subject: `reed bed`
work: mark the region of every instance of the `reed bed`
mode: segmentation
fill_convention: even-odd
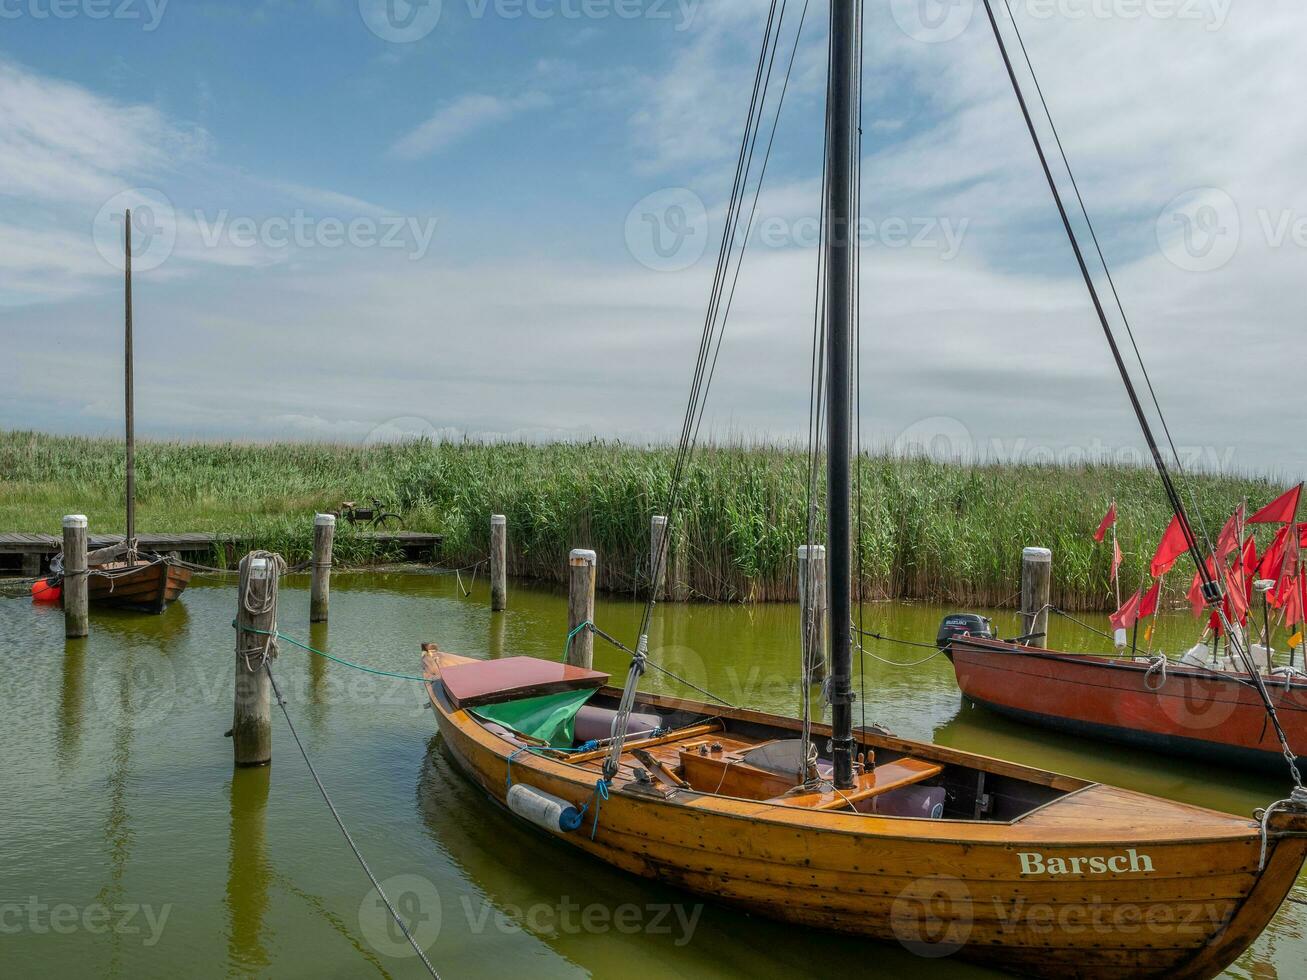
[[[406,528],[444,534],[444,565],[470,565],[487,554],[489,514],[508,515],[510,574],[561,583],[569,549],[586,546],[599,552],[598,585],[609,591],[638,591],[647,585],[649,517],[664,510],[674,457],[672,449],[611,443],[496,444],[414,442],[368,446],[301,443],[268,444],[144,442],[137,447],[138,525],[141,531],[239,533],[248,546],[280,551],[293,563],[309,556],[313,512],[378,497],[403,514]],[[1170,514],[1152,471],[1108,465],[1056,466],[958,465],[917,458],[865,456],[859,460],[862,584],[868,599],[913,599],[992,607],[1014,604],[1023,545],[1049,546],[1055,553],[1053,601],[1066,609],[1095,610],[1113,606],[1109,577],[1110,545],[1095,545],[1091,535],[1111,499],[1119,504],[1124,583],[1139,582]],[[806,536],[807,464],[803,451],[770,446],[716,446],[700,449],[688,468],[674,525],[670,583],[689,598],[752,602],[795,599],[795,552]],[[116,440],[0,431],[0,530],[56,532],[63,513],[85,512],[97,531],[122,531],[124,452]],[[1262,478],[1201,475],[1192,479],[1203,518],[1214,531],[1239,501],[1265,502],[1283,488]],[[344,527],[337,533],[337,559],[357,563],[392,558]]]

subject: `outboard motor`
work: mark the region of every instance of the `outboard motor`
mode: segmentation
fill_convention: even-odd
[[[992,623],[988,618],[977,614],[962,613],[948,615],[942,620],[937,635],[936,645],[942,650],[948,650],[955,638],[966,635],[988,639],[996,638]]]

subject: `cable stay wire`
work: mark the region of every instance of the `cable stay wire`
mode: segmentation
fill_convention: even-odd
[[[1208,565],[1187,515],[1186,509],[1172,478],[1136,389],[1079,242],[1019,81],[1005,40],[994,11],[992,0],[983,0],[988,20],[1025,123],[1099,322],[1167,496],[1185,539],[1187,549],[1197,569],[1206,603],[1218,616],[1225,630],[1227,642],[1254,681],[1266,714],[1278,737],[1295,786],[1302,787],[1302,778],[1273,701],[1239,631],[1233,627],[1225,610],[1224,593]],[[1213,550],[1209,539],[1206,550],[1209,554]]]
[[[1212,543],[1198,501],[1193,482],[1188,476],[1149,372],[1136,339],[1130,319],[1126,312],[1110,268],[1057,127],[1053,119],[1049,105],[1009,0],[1004,1],[1013,30],[1037,93],[1047,121],[1068,176],[1114,301],[1124,326],[1175,463],[1208,551],[1212,551]]]

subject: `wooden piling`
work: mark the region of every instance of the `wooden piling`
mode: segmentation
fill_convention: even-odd
[[[62,521],[64,576],[62,590],[65,624],[65,634],[67,638],[81,638],[89,635],[87,542],[87,518],[83,515],[66,515]]]
[[[333,556],[333,545],[336,522],[335,515],[318,513],[314,519],[314,527],[310,605],[310,622],[328,622],[330,581]]]
[[[491,515],[490,552],[489,558],[491,589],[491,611],[503,611],[507,603],[506,588],[506,515]]]
[[[798,548],[798,591],[800,603],[801,644],[805,674],[809,684],[820,682],[828,676],[828,666],[826,661],[827,637],[827,587],[826,550],[824,545],[803,545]]]
[[[236,766],[257,766],[270,764],[272,755],[271,724],[271,682],[264,665],[264,657],[275,658],[277,651],[275,638],[253,630],[272,631],[276,623],[277,568],[273,558],[248,554],[240,562],[242,588],[238,588],[237,633],[233,725],[231,731]]]
[[[665,587],[668,551],[671,543],[667,536],[668,526],[668,517],[656,515],[651,518],[650,537],[650,569],[651,595],[657,601],[662,601],[665,597]]]
[[[1027,644],[1048,647],[1048,627],[1051,586],[1052,553],[1050,549],[1038,547],[1028,547],[1023,550],[1022,561],[1021,594],[1022,635],[1030,638]]]
[[[573,549],[569,557],[569,580],[568,625],[569,633],[576,631],[568,646],[566,662],[571,665],[591,669],[593,664],[593,634],[589,628],[578,629],[582,624],[593,623],[595,600],[596,554],[593,550]]]

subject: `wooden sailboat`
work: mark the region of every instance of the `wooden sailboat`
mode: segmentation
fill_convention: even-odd
[[[1307,855],[1307,811],[1278,808],[1267,821],[1265,863],[1260,858],[1264,834],[1256,821],[863,729],[854,732],[858,753],[874,754],[875,765],[857,774],[854,788],[805,790],[794,766],[787,772],[755,754],[783,755],[799,741],[799,720],[642,693],[636,703],[641,714],[657,715],[661,732],[627,742],[605,800],[594,800],[606,750],[569,752],[530,748],[534,742],[480,716],[452,696],[461,672],[490,668],[480,706],[515,695],[523,667],[509,660],[473,661],[428,647],[422,658],[429,694],[447,750],[460,769],[494,801],[508,808],[511,787],[520,785],[586,810],[574,829],[553,834],[614,866],[776,919],[893,942],[936,955],[949,952],[1029,975],[1210,977],[1224,969],[1261,933],[1292,886]],[[615,716],[622,691],[603,685],[604,676],[566,680],[563,665],[534,660],[532,667],[554,670],[555,685],[536,684],[534,695],[586,683],[595,690],[588,706]],[[824,740],[835,734],[830,726],[816,725],[813,732]]]
[[[140,554],[136,546],[135,511],[134,369],[133,332],[131,211],[125,214],[125,356],[124,363],[126,474],[126,534],[123,543],[88,554],[88,601],[95,604],[125,607],[159,614],[185,590],[191,578],[191,570],[162,556]]]
[[[854,296],[855,142],[860,13],[851,0],[831,4],[824,254],[824,345],[828,513],[828,589],[829,629],[831,725],[637,691],[647,665],[649,604],[624,687],[608,686],[608,676],[585,667],[524,657],[479,662],[426,645],[421,663],[440,733],[455,764],[492,799],[522,820],[621,869],[783,921],[904,944],[926,955],[953,954],[1029,975],[1211,977],[1237,958],[1272,918],[1307,859],[1307,792],[1268,806],[1260,820],[1233,816],[853,726],[850,462]],[[695,427],[693,392],[681,446]]]

